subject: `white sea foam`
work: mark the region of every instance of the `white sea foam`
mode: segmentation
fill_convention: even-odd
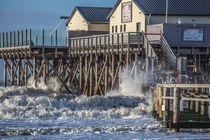
[[[152,108],[152,94],[148,92],[144,94],[142,90],[142,85],[148,82],[149,75],[139,71],[136,78],[131,78],[129,69],[125,69],[120,75],[120,78],[122,82],[120,86],[120,91],[114,91],[109,93],[105,96],[99,96],[87,97],[83,95],[79,96],[72,95],[61,92],[61,85],[55,77],[50,78],[50,80],[45,85],[42,79],[38,79],[37,86],[35,89],[35,82],[30,78],[28,87],[18,87],[0,88],[0,119],[23,119],[56,118],[60,119],[75,118],[82,118],[86,117],[93,118],[120,118],[124,117],[128,118],[137,117],[146,114],[150,112]]]

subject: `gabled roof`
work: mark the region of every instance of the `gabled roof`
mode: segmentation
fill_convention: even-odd
[[[210,0],[168,0],[169,5],[168,8],[168,14],[171,15],[190,16],[190,15],[195,16],[210,16]],[[148,14],[155,15],[165,15],[166,11],[166,0],[133,0],[133,1],[145,15],[150,15]],[[108,19],[109,19],[119,5],[121,1],[122,0],[118,0],[118,1],[111,13],[109,14]]]
[[[82,16],[85,20],[86,22],[91,23],[109,23],[109,19],[108,21],[107,17],[111,11],[112,9],[113,8],[101,7],[75,7],[75,8],[72,13],[66,24],[67,26],[68,24],[72,18],[75,12],[78,10],[78,11]]]

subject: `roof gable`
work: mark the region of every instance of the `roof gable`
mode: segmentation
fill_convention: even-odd
[[[111,12],[112,8],[100,7],[75,7],[75,8],[67,22],[66,25],[68,25],[68,24],[74,15],[74,14],[76,11],[77,9],[78,11],[84,19],[86,22],[91,23],[109,23],[109,20],[107,18],[108,14]]]

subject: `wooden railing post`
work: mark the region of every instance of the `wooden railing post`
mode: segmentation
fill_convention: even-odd
[[[17,46],[21,45],[20,44],[20,31],[17,31]]]
[[[12,32],[9,32],[9,47],[12,47]]]
[[[173,111],[173,122],[175,129],[176,132],[180,131],[179,130],[179,121],[180,107],[180,92],[178,91],[177,93],[177,89],[178,88],[174,87],[174,96]]]
[[[31,57],[31,47],[33,44],[32,45],[31,34],[31,29],[29,29],[29,57]]]
[[[24,42],[23,35],[23,30],[21,30],[21,46],[24,46]]]
[[[6,32],[6,47],[8,47],[8,32]]]
[[[6,47],[4,46],[5,44],[5,39],[4,41],[5,37],[5,33],[3,31],[2,36],[2,48]]]
[[[25,46],[29,45],[28,44],[28,36],[27,38],[28,32],[26,28],[25,33]],[[30,43],[29,42],[29,44],[30,44]]]
[[[45,33],[43,32],[45,32],[43,28],[42,31],[42,57],[44,57],[45,51],[44,53],[45,49],[44,51],[44,43],[45,45],[44,41],[45,43],[45,38],[44,37]]]
[[[13,31],[13,47],[17,46],[16,45],[16,31]]]

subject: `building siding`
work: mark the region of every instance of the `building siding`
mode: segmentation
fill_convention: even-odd
[[[92,31],[105,31],[109,32],[109,24],[90,24],[89,27],[89,29],[87,30]]]
[[[136,24],[139,22],[141,22],[141,30],[144,31],[145,31],[145,16],[141,10],[137,7],[135,3],[130,0],[122,0],[121,2],[112,15],[111,14],[110,21],[110,33],[112,33],[112,28],[114,25],[114,29],[116,25],[118,29],[117,30],[118,33],[121,32],[120,29],[120,25],[122,25],[123,27],[123,31],[124,33],[124,25],[126,25],[126,32],[136,32]],[[132,20],[131,22],[123,23],[121,21],[121,4],[125,2],[132,2]]]
[[[74,14],[67,27],[67,30],[83,30],[88,31],[88,25],[84,18],[82,16],[77,10]]]

